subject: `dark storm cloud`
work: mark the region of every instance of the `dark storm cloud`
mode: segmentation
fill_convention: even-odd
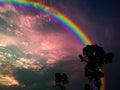
[[[58,0],[59,3],[55,2],[55,0],[52,1],[57,5],[53,5],[57,8],[61,11],[62,11],[79,25],[86,33],[93,42],[98,44],[105,48],[106,52],[110,52],[108,51],[114,52],[115,56],[114,61],[113,59],[113,64],[109,65],[108,64],[105,68],[106,78],[106,85],[107,89],[105,90],[119,90],[120,88],[118,85],[120,82],[120,73],[118,70],[120,61],[118,60],[120,59],[119,55],[120,51],[119,49],[120,43],[119,36],[120,30],[119,32],[120,26],[120,7],[119,3],[120,3],[118,0],[73,0],[66,0],[64,1]]]
[[[69,17],[79,25],[88,36],[94,43],[97,43],[104,46],[111,46],[118,47],[120,44],[120,43],[118,43],[119,36],[119,32],[120,14],[120,10],[119,1],[115,0],[99,0],[101,1],[95,0],[73,0],[67,0],[63,2],[62,1],[58,1],[59,3],[52,1],[57,5],[52,5]],[[114,40],[114,44],[112,45],[110,45],[112,40],[113,42]]]
[[[86,0],[86,3],[84,5],[84,14],[88,15],[87,18],[87,28],[86,26],[85,28],[86,24],[85,22],[84,26],[85,24],[84,29],[87,29],[90,34],[89,34],[92,41],[95,43],[99,44],[105,48],[106,52],[109,51],[110,51],[114,52],[115,56],[114,61],[113,59],[113,64],[109,65],[107,65],[105,69],[106,79],[106,85],[107,89],[105,90],[119,90],[120,88],[118,85],[120,82],[120,78],[119,76],[120,74],[117,69],[119,68],[119,64],[117,63],[120,63],[119,59],[120,59],[119,55],[120,51],[118,50],[120,43],[118,39],[119,39],[120,19],[120,10],[119,1],[115,0],[103,0],[97,1],[99,0],[94,0],[90,1]],[[79,1],[80,3],[79,7],[80,9],[82,3],[83,2]]]
[[[66,85],[69,90],[73,90],[74,89],[79,88],[79,90],[82,90],[83,88],[83,86],[86,81],[86,80],[83,81],[84,76],[84,72],[83,69],[84,65],[76,58],[75,60],[62,60],[58,62],[53,66],[55,67],[45,67],[46,69],[41,72],[41,71],[36,72],[32,70],[20,69],[15,72],[14,73],[15,78],[22,84],[25,86],[23,87],[19,87],[15,89],[13,86],[13,90],[18,90],[20,88],[23,90],[38,90],[42,89],[47,90],[52,90],[56,88],[52,87],[55,85],[55,81],[54,81],[55,79],[54,74],[57,72],[66,73],[68,75],[70,83],[67,85]],[[84,84],[79,84],[82,83]]]

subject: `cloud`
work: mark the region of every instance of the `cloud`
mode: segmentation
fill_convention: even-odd
[[[48,75],[53,75],[54,77],[53,73],[58,70],[62,70],[69,73],[72,80],[73,81],[77,80],[79,77],[76,72],[73,75],[74,70],[78,71],[78,67],[76,67],[77,63],[74,64],[74,61],[69,61],[72,59],[78,59],[77,56],[81,51],[82,45],[75,40],[72,35],[71,35],[63,28],[58,24],[52,20],[51,19],[48,14],[43,14],[39,13],[35,14],[26,14],[24,11],[22,12],[11,5],[11,6],[7,5],[5,6],[10,8],[12,9],[8,10],[4,7],[0,9],[2,10],[1,14],[1,22],[4,21],[4,27],[2,26],[0,30],[0,36],[1,40],[0,45],[0,56],[1,60],[0,64],[0,68],[4,70],[1,71],[1,77],[3,81],[8,81],[1,84],[6,86],[11,85],[18,85],[18,89],[20,84],[20,89],[21,88],[40,88],[44,90],[45,88],[49,88],[53,79]],[[67,62],[71,62],[70,64],[66,65]],[[70,70],[68,69],[70,68],[74,68],[75,69]],[[10,17],[8,17],[7,18],[8,12]],[[11,81],[12,79],[14,82],[13,84]],[[4,33],[3,30],[7,30]],[[5,83],[9,83],[8,85]],[[24,87],[21,86],[22,84]],[[14,15],[14,16],[11,15],[15,14]],[[66,62],[63,61],[66,60]]]
[[[76,88],[72,86],[75,85],[77,85],[75,86],[81,88],[83,87],[81,83],[84,83],[87,81],[83,81],[84,75],[84,70],[83,72],[84,65],[77,59],[79,58],[77,58],[73,60],[71,59],[67,60],[63,59],[65,60],[61,60],[55,63],[56,64],[52,67],[46,66],[44,70],[41,73],[41,70],[36,72],[37,71],[35,71],[28,69],[18,69],[18,70],[14,72],[14,75],[19,82],[20,83],[24,85],[25,86],[21,88],[23,89],[27,89],[26,90],[30,89],[34,89],[37,90],[41,89],[48,90],[46,89],[52,90],[54,89],[55,81],[54,81],[55,79],[54,74],[57,72],[66,73],[68,75],[70,82],[68,85],[66,85],[69,90],[72,90]],[[81,87],[80,85],[81,84]]]
[[[4,75],[0,74],[0,80],[2,85],[9,86],[20,86],[20,83],[15,79],[16,78],[10,75]]]
[[[8,4],[5,4],[1,6],[0,7],[0,12],[4,13],[10,11],[17,13],[17,11],[13,5],[6,3]]]

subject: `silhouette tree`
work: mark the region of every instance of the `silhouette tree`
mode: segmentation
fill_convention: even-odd
[[[57,72],[56,74],[55,72],[55,80],[56,86],[60,86],[61,84],[61,73]]]
[[[93,89],[89,86],[91,85],[86,84],[85,83],[84,90],[91,90]]]
[[[62,90],[66,90],[65,84],[68,84],[69,83],[68,76],[64,73],[62,74],[58,72],[56,73],[55,74],[55,81],[56,85],[54,85],[58,87]]]
[[[79,59],[80,58],[82,62],[86,62],[87,63],[85,67],[85,76],[94,83],[94,85],[99,89],[97,90],[101,90],[100,89],[102,85],[101,80],[102,77],[104,77],[104,75],[102,71],[103,67],[104,67],[104,63],[109,64],[107,63],[112,63],[112,58],[113,60],[114,54],[112,53],[105,53],[102,47],[99,46],[95,44],[96,45],[87,45],[87,46],[83,48],[83,55],[79,55]],[[91,90],[89,85],[87,84],[85,84],[85,88],[83,89],[87,90]]]

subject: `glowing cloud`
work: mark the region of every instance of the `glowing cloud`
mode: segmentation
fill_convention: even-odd
[[[0,73],[0,83],[1,81],[3,85],[10,86],[14,86],[12,85],[16,86],[19,86],[20,85],[18,81],[12,76],[8,75],[1,75]]]

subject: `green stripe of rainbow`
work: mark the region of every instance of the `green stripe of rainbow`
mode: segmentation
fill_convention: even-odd
[[[68,28],[70,32],[71,32],[76,36],[77,36],[78,39],[85,45],[90,45],[93,43],[91,41],[83,31],[80,27],[79,27],[72,21],[70,19],[60,12],[56,10],[55,10],[52,8],[46,5],[43,5],[45,4],[38,2],[40,3],[34,2],[33,1],[35,0],[0,0],[0,4],[8,3],[12,4],[21,5],[37,9],[46,13],[50,14],[53,18],[61,23],[63,23],[61,24]],[[102,86],[101,90],[105,90],[105,81],[103,77],[102,82],[103,86]]]

